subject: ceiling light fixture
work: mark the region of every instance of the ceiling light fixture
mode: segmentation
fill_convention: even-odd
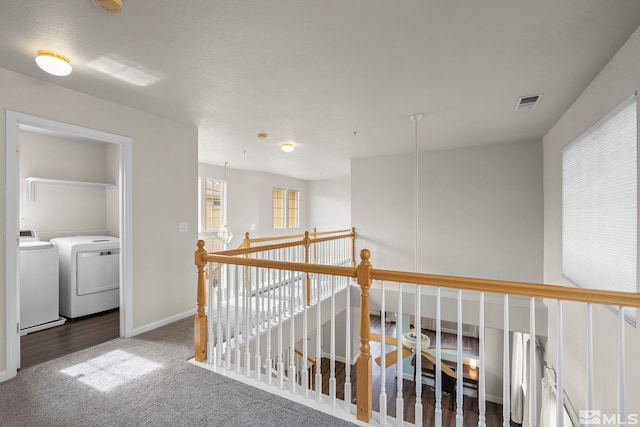
[[[120,13],[122,9],[122,0],[93,0],[94,5],[110,13]]]
[[[71,73],[72,69],[69,58],[54,52],[46,50],[39,50],[35,60],[37,64],[43,71],[56,76],[65,76]]]
[[[265,133],[259,133],[257,136],[258,138],[263,140],[267,138],[267,134]]]
[[[282,152],[283,151],[289,153],[295,150],[293,149],[295,148],[293,143],[285,143],[281,145]]]

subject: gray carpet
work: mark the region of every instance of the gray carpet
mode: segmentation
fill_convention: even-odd
[[[185,361],[192,357],[193,319],[189,318],[132,338],[122,338],[20,371],[16,378],[0,384],[0,425],[5,426],[266,426],[348,426],[352,424],[195,366]]]

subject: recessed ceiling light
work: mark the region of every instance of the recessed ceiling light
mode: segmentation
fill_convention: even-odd
[[[56,76],[65,76],[71,73],[72,69],[68,58],[60,54],[46,50],[39,50],[35,59],[37,64],[43,71]]]
[[[293,149],[295,148],[293,143],[283,143],[281,147],[283,152],[289,153],[295,150]]]
[[[121,0],[93,0],[94,5],[110,13],[117,13],[121,12],[122,8],[122,4]]]

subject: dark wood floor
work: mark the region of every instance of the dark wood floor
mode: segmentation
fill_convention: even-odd
[[[416,399],[415,382],[404,379],[402,386],[404,420],[415,424],[415,403]],[[387,367],[385,376],[387,400],[387,412],[389,416],[395,417],[396,411],[397,386],[395,377],[396,365]],[[435,390],[428,385],[424,384],[422,388],[423,426],[433,426],[435,413]],[[477,426],[478,420],[478,401],[476,397],[465,395],[463,404],[464,426]],[[486,401],[486,425],[491,426],[502,425],[502,405]],[[443,395],[442,402],[442,426],[455,426],[456,411],[451,409],[451,395]],[[381,371],[380,367],[374,362],[373,367],[373,410],[379,413],[380,403],[379,399]],[[345,364],[336,361],[336,379],[337,387],[336,394],[338,399],[344,400],[344,394]],[[323,382],[323,393],[329,395],[330,360],[322,358],[321,367]],[[466,354],[478,354],[478,339],[463,337],[463,346]],[[352,394],[351,400],[355,405],[356,399],[356,366],[352,364],[351,371]],[[456,335],[442,333],[442,346],[456,346]],[[374,332],[380,332],[380,318],[376,316],[371,316],[371,327]],[[381,347],[380,343],[371,342],[371,352],[374,358],[381,354]],[[385,328],[387,335],[395,336],[395,324],[387,323]],[[434,340],[435,335],[432,331],[422,330]],[[397,349],[393,346],[386,346],[385,353]],[[510,423],[515,427],[519,424]]]
[[[27,368],[62,356],[82,350],[119,337],[120,333],[120,327],[119,308],[105,312],[73,320],[69,320],[63,325],[29,334],[21,337],[21,369]]]

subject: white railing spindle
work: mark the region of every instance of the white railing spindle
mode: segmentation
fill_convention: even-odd
[[[344,397],[345,409],[347,413],[351,412],[351,371],[351,304],[350,289],[347,281],[346,298],[346,320],[345,349],[345,372]]]
[[[485,293],[481,292],[480,296],[479,319],[479,374],[478,397],[479,414],[478,423],[478,427],[486,427],[486,407],[485,384],[485,305],[484,301],[485,297]]]
[[[387,409],[386,378],[386,305],[385,286],[385,282],[381,281],[381,289],[382,293],[381,300],[381,348],[380,355],[381,359],[380,368],[380,385],[379,403],[380,421],[382,426],[386,425]]]
[[[559,427],[563,427],[564,415],[564,407],[563,400],[564,396],[563,387],[563,316],[562,301],[558,299],[557,304],[557,346],[558,350],[556,380],[556,425]]]
[[[330,309],[331,309],[330,324],[330,366],[329,389],[330,402],[332,407],[336,407],[336,388],[335,365],[335,319],[336,315],[335,306],[335,276],[331,276],[330,280],[331,284]]]
[[[442,427],[442,376],[441,365],[442,361],[441,356],[441,289],[439,286],[436,291],[436,365],[434,369],[436,389],[435,394],[435,427]]]
[[[316,357],[317,367],[315,379],[316,395],[317,402],[321,402],[322,396],[322,391],[321,354],[321,338],[322,332],[321,309],[321,295],[320,291],[321,285],[320,283],[323,279],[324,275],[316,275],[316,292],[317,296],[316,303]]]
[[[504,295],[503,334],[503,427],[510,427],[510,365],[509,336],[510,332],[509,317],[509,294]]]
[[[535,302],[535,298],[530,298],[529,311],[530,317],[529,324],[530,322],[529,341],[529,364],[530,368],[529,377],[529,413],[530,425],[535,426],[537,425],[537,405],[536,398],[537,388],[536,355],[537,348],[536,329]]]
[[[625,411],[625,330],[624,332],[625,324],[625,312],[624,307],[620,306],[618,319],[619,319],[618,350],[619,361],[618,362],[618,410],[621,417],[624,417]]]
[[[236,265],[234,277],[234,300],[235,304],[234,319],[235,322],[234,327],[233,344],[235,352],[234,360],[235,366],[235,371],[238,375],[240,372],[240,346],[239,342],[240,336],[240,294],[239,289],[241,277],[239,270],[241,266]]]
[[[403,425],[404,415],[403,391],[403,369],[402,346],[402,315],[403,311],[402,304],[402,283],[398,283],[398,304],[396,328],[396,335],[398,343],[397,348],[396,377],[397,394],[396,403],[396,418],[399,425]]]
[[[457,290],[457,353],[456,351],[457,359],[457,366],[456,370],[457,376],[457,385],[456,390],[457,394],[456,403],[456,427],[463,427],[463,405],[464,399],[463,395],[464,387],[464,374],[462,352],[463,352],[462,337],[462,290]]]
[[[290,383],[290,389],[291,393],[295,393],[297,380],[296,376],[295,355],[295,323],[294,319],[295,313],[295,283],[297,283],[294,277],[295,272],[290,272],[288,282],[289,280],[289,302],[290,306],[289,313],[289,362],[288,375]]]
[[[586,410],[591,411],[593,408],[593,307],[591,303],[588,303],[587,308],[587,357],[586,380],[587,384],[586,397]]]
[[[416,383],[415,422],[417,424],[421,423],[423,418],[422,391],[422,363],[421,365],[422,357],[421,352],[422,348],[421,329],[421,286],[416,284],[415,287],[415,310],[414,325],[416,333],[416,344],[415,361]]]

